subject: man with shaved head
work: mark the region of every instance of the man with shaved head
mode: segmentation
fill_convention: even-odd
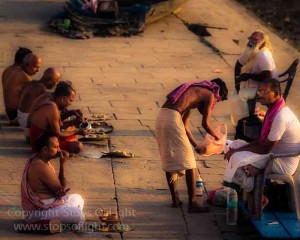
[[[12,124],[16,124],[17,112],[20,97],[23,90],[27,84],[32,80],[32,76],[38,72],[42,62],[40,58],[36,55],[32,53],[28,53],[25,57],[21,66],[6,76],[6,83],[3,89],[4,101],[6,113],[11,125]]]
[[[23,60],[27,54],[32,53],[32,51],[31,50],[26,48],[20,47],[17,51],[15,55],[14,62],[14,63],[5,69],[2,74],[2,83],[3,89],[7,82],[7,76],[9,75],[23,64]]]
[[[57,69],[53,68],[49,68],[47,69],[46,69],[42,77],[39,81],[34,80],[28,83],[22,92],[21,96],[20,97],[18,108],[18,120],[19,124],[23,129],[28,127],[27,126],[27,120],[30,108],[34,100],[38,98],[39,96],[47,91],[47,89],[51,89],[55,87],[59,80],[60,80],[61,76],[60,72]]]

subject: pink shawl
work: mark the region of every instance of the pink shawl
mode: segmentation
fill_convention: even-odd
[[[34,154],[27,160],[25,168],[23,172],[21,184],[21,201],[23,210],[27,210],[29,211],[42,209],[43,210],[58,206],[62,204],[63,202],[57,198],[56,201],[51,204],[44,204],[39,197],[32,189],[29,183],[27,178],[30,165],[32,161],[32,160],[36,158],[36,154]]]
[[[259,141],[260,144],[263,144],[266,140],[271,129],[272,123],[275,117],[280,110],[281,108],[285,106],[285,102],[283,98],[282,97],[268,109],[264,119],[260,136]]]
[[[205,88],[211,91],[214,95],[214,102],[212,107],[213,109],[216,103],[220,98],[219,91],[219,86],[215,83],[204,80],[205,81],[197,82],[191,82],[185,83],[179,86],[167,95],[167,99],[171,101],[172,104],[174,104],[185,91],[191,86],[196,86]]]

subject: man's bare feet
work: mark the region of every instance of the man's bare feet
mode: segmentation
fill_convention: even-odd
[[[174,208],[177,208],[183,205],[183,202],[180,200],[179,195],[177,190],[175,193],[175,196],[172,197],[172,202],[171,206]]]
[[[188,212],[191,213],[206,213],[210,212],[210,208],[208,207],[204,207],[197,204],[198,203],[192,203],[194,204],[189,204],[188,208]]]
[[[179,199],[178,198],[176,202],[172,202],[171,206],[174,208],[177,208],[183,205],[183,202]]]

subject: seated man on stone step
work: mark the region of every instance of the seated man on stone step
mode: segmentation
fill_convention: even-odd
[[[88,131],[74,127],[65,128],[61,120],[60,111],[66,108],[71,105],[75,98],[76,93],[72,86],[68,82],[64,81],[60,81],[57,85],[55,90],[53,94],[49,96],[49,94],[43,94],[34,101],[30,110],[28,118],[28,123],[30,127],[30,142],[33,150],[35,153],[35,148],[36,142],[39,136],[45,131],[51,131],[58,137],[60,145],[60,149],[65,150],[71,153],[80,153],[83,149],[83,144],[78,141],[77,135],[86,135],[90,132]]]
[[[5,83],[3,87],[3,92],[5,108],[6,114],[11,124],[17,125],[17,113],[19,101],[21,94],[23,90],[30,81],[32,81],[32,76],[38,72],[41,65],[41,60],[36,54],[29,53],[24,57],[22,65],[18,68],[17,68],[9,74],[7,74],[4,80]]]
[[[84,201],[79,194],[65,194],[71,189],[66,189],[66,178],[65,174],[66,168],[66,163],[69,158],[68,152],[59,149],[59,142],[56,136],[49,132],[44,132],[38,139],[36,142],[36,148],[37,152],[28,159],[23,173],[21,185],[21,200],[25,218],[29,222],[36,222],[42,220],[60,220],[66,224],[77,224],[79,225],[84,223],[85,217],[83,210]],[[57,158],[59,158],[59,166],[60,164],[59,174],[57,175],[52,161]]]
[[[53,68],[50,68],[46,69],[42,77],[39,81],[34,80],[27,84],[22,93],[20,97],[18,109],[18,120],[20,127],[24,129],[27,128],[27,120],[30,108],[34,100],[38,98],[39,96],[47,91],[47,89],[49,90],[55,87],[61,77],[61,75],[59,71]]]

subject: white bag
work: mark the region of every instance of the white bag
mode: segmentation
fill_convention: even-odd
[[[215,138],[209,134],[208,133],[206,134],[203,142],[198,145],[200,146],[198,147],[203,148],[203,152],[200,154],[203,156],[210,156],[215,154],[219,154],[223,152],[224,146],[226,142],[227,136],[227,126],[224,124],[219,124],[215,130],[221,136],[220,140],[215,140]]]

